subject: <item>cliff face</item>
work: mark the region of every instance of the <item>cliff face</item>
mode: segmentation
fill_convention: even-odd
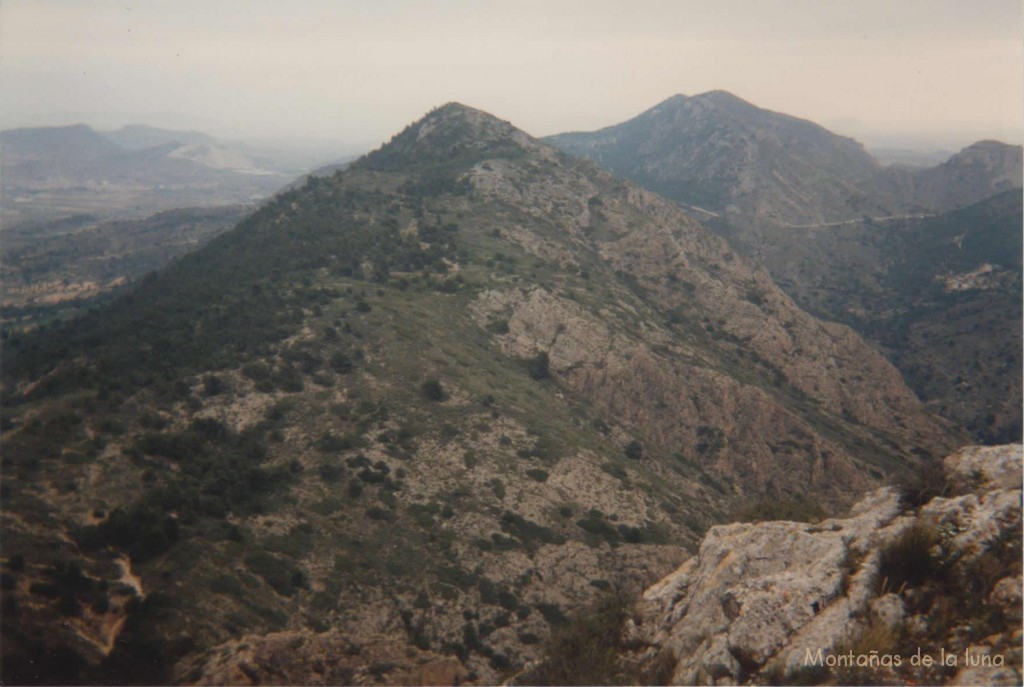
[[[641,662],[659,662],[672,684],[796,683],[801,684],[871,684],[878,679],[909,684],[1021,684],[1021,445],[962,449],[945,459],[946,495],[934,497],[915,510],[905,510],[895,490],[888,488],[870,493],[845,517],[814,523],[770,522],[712,527],[695,557],[646,591],[631,629],[633,639],[648,646]],[[934,665],[913,665],[917,650],[935,657]],[[939,664],[939,655],[955,655],[955,663]]]

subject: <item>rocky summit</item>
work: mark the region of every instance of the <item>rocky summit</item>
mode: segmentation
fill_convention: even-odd
[[[545,643],[583,607],[611,590],[640,590],[679,566],[710,527],[746,514],[837,514],[899,474],[930,470],[965,437],[926,410],[893,367],[849,328],[819,321],[796,306],[769,277],[669,201],[551,147],[490,115],[455,103],[436,109],[348,168],[280,194],[230,230],[78,319],[8,336],[4,343],[3,682],[100,681],[197,684],[498,682],[541,657]],[[830,576],[805,589],[809,601],[827,602]],[[820,570],[838,554],[837,534],[820,547]]]

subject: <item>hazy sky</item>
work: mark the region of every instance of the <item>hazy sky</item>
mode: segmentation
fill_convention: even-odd
[[[437,104],[453,100],[484,109],[538,136],[569,130],[591,130],[627,119],[672,95],[726,89],[757,105],[813,120],[873,146],[901,140],[925,147],[960,147],[985,136],[1020,143],[1024,119],[1024,5],[1021,0],[696,0],[444,2],[303,0],[152,0],[147,2],[92,0],[2,0],[0,7],[0,127],[88,123],[103,129],[133,122],[203,130],[222,137],[293,136],[340,139],[355,149],[375,146]]]

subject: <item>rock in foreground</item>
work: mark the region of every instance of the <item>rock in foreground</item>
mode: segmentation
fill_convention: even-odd
[[[712,527],[695,557],[645,592],[638,615],[629,631],[646,649],[640,662],[663,665],[663,676],[674,684],[798,683],[803,684],[1021,684],[1021,446],[965,448],[945,459],[946,489],[916,510],[907,508],[896,490],[888,487],[868,494],[847,516],[815,523],[770,522]]]

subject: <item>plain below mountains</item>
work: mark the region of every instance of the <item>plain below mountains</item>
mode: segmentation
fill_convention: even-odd
[[[607,590],[636,588],[673,570],[709,526],[755,506],[777,514],[837,512],[899,472],[925,470],[965,438],[927,412],[893,367],[849,328],[819,321],[796,306],[769,277],[673,204],[474,109],[451,103],[434,111],[346,169],[281,194],[236,226],[85,317],[6,337],[3,398],[4,682],[141,681],[217,684],[474,681],[493,684],[538,657],[547,638],[579,607]]]
[[[4,228],[88,213],[106,218],[136,217],[174,208],[219,205],[258,201],[280,189],[298,174],[313,166],[294,168],[277,156],[244,146],[222,142],[200,132],[167,130],[136,125],[109,132],[98,132],[85,125],[59,127],[15,129],[0,132],[0,147],[3,153],[2,199]]]

